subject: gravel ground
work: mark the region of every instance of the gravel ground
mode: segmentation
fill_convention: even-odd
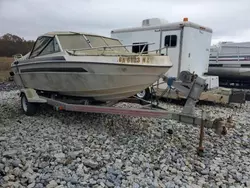
[[[9,81],[11,82],[4,82],[0,83],[0,91],[7,91],[16,90],[20,88],[20,87],[15,84],[16,83]]]
[[[215,134],[212,129],[205,129],[205,153],[203,157],[199,157],[195,152],[198,145],[199,128],[171,120],[136,118],[96,114],[65,112],[56,112],[47,106],[42,106],[37,115],[33,117],[24,116],[20,109],[20,102],[16,91],[7,91],[16,87],[0,86],[0,143],[0,187],[54,188],[71,187],[131,187],[135,188],[144,187],[188,187],[192,188],[201,187],[250,187],[250,148],[249,144],[250,126],[248,119],[250,115],[248,104],[241,108],[229,107],[198,106],[199,110],[204,109],[211,112],[213,117],[224,117],[233,113],[233,118],[236,122],[236,128],[229,131],[227,135],[221,137]],[[165,104],[170,109],[180,110],[181,106]],[[169,129],[173,129],[173,134],[170,134]],[[129,106],[126,102],[122,106]]]

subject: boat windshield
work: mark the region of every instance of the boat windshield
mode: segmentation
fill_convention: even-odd
[[[60,42],[61,46],[63,50],[79,49],[86,48],[90,48],[90,46],[83,36],[84,35],[75,34],[77,35],[58,35],[58,38]]]
[[[127,52],[128,51],[119,40],[111,38],[104,37],[100,36],[90,35],[85,35],[86,37],[90,42],[90,43],[92,46],[93,47],[114,46],[118,46],[116,47],[109,48],[109,50],[122,51],[124,52],[125,51]],[[120,46],[122,47],[117,47]]]
[[[92,47],[95,48],[102,47],[115,46],[122,46],[120,47],[114,47],[108,48],[108,50],[123,51],[127,52],[128,50],[124,47],[123,47],[121,42],[120,41],[116,39],[108,38],[100,36],[92,35],[81,35],[77,34],[75,35],[58,35],[58,38],[62,47],[62,49],[67,50],[84,49],[88,49]],[[86,36],[87,40],[85,38]],[[101,48],[99,49],[102,50]]]

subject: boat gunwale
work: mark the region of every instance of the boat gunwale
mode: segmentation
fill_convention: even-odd
[[[92,64],[97,64],[110,65],[127,66],[133,66],[146,67],[150,67],[165,68],[170,67],[170,68],[174,65],[170,64],[164,64],[166,65],[158,64],[160,65],[154,64],[148,64],[132,63],[128,63],[112,62],[100,62],[82,61],[76,61],[58,60],[46,60],[42,61],[34,61],[26,63],[22,63],[18,64],[18,68],[19,67],[27,65],[41,64],[48,63],[80,63],[85,64],[83,63]],[[11,68],[15,68],[17,66],[13,64],[12,63]],[[51,62],[52,61],[54,62]]]

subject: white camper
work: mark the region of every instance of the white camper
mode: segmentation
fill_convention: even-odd
[[[208,70],[209,59],[210,49],[212,34],[212,29],[190,22],[185,17],[182,22],[168,23],[165,19],[153,18],[151,19],[147,19],[142,21],[142,26],[140,27],[128,28],[112,30],[111,33],[111,37],[119,39],[124,45],[128,44],[132,44],[135,46],[126,47],[131,51],[137,53],[143,51],[143,53],[156,53],[154,52],[149,52],[157,49],[162,48],[167,46],[167,48],[160,51],[162,55],[168,54],[174,66],[166,73],[166,76],[171,77],[177,77],[181,71],[186,71],[193,72],[199,76],[204,77],[208,84],[209,89],[213,88],[218,87],[218,77],[214,76],[203,76]],[[153,43],[152,46],[148,44]],[[166,87],[163,84],[162,87]],[[149,43],[145,45],[145,43]]]

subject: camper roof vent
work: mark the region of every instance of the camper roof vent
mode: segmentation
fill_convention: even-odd
[[[168,21],[164,19],[156,18],[149,18],[151,19],[146,19],[142,21],[142,25],[143,27],[147,26],[160,25],[168,23]]]

